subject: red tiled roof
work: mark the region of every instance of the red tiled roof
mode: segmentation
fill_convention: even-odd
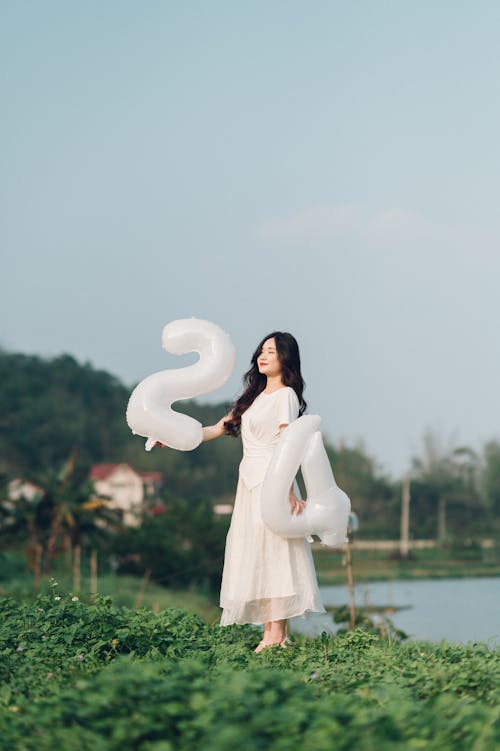
[[[91,466],[90,475],[90,480],[100,480],[107,479],[118,467],[126,467],[137,474],[145,482],[155,482],[162,483],[162,473],[158,471],[144,472],[136,472],[130,465],[122,463],[121,464],[113,463],[115,464],[108,463],[110,464],[99,464]]]
[[[98,480],[105,479],[116,470],[119,466],[125,466],[133,469],[126,464],[115,464],[100,464],[92,466],[90,472],[90,479],[94,480]]]

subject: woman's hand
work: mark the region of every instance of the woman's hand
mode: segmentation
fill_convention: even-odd
[[[306,501],[300,499],[296,496],[294,492],[290,492],[289,499],[290,507],[292,515],[300,515],[305,508],[306,504]]]

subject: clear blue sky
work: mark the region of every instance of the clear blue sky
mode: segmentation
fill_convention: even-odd
[[[130,385],[155,370],[179,365],[160,350],[160,331],[168,320],[193,315],[215,321],[229,331],[238,351],[237,369],[230,383],[212,399],[235,396],[255,343],[268,331],[279,328],[295,333],[301,346],[310,409],[323,416],[325,431],[332,442],[364,440],[368,450],[388,472],[401,475],[419,449],[425,427],[478,448],[486,439],[499,438],[500,186],[500,3],[493,1],[347,2],[323,1],[210,2],[5,0],[0,7],[0,249],[3,273],[0,342],[6,349],[51,355],[66,352],[114,373]]]

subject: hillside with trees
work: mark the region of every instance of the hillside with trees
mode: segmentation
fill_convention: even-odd
[[[78,362],[68,354],[50,359],[37,356],[0,351],[0,473],[5,479],[20,477],[38,483],[49,471],[59,471],[72,456],[74,478],[84,484],[94,463],[126,462],[139,471],[160,471],[163,476],[165,497],[197,504],[232,501],[241,453],[241,440],[226,437],[202,445],[192,453],[161,449],[145,452],[143,439],[132,435],[125,421],[125,411],[131,389],[109,373]],[[411,535],[417,537],[455,536],[461,538],[495,534],[500,513],[500,443],[491,440],[480,456],[467,447],[442,449],[430,434],[425,437],[421,456],[415,458],[412,476]],[[326,446],[338,484],[348,493],[360,518],[360,536],[394,538],[399,534],[401,483],[388,478],[361,446]],[[216,422],[228,409],[228,404],[203,405],[193,401],[177,404],[176,408],[198,418],[204,425]]]

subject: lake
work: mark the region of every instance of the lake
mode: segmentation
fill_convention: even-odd
[[[500,577],[484,578],[406,580],[377,582],[358,584],[355,589],[356,606],[384,606],[404,608],[388,615],[395,626],[404,631],[413,639],[437,642],[444,639],[450,642],[465,643],[472,641],[483,641],[492,646],[500,645]],[[315,634],[325,626],[333,624],[330,616],[315,616],[311,619],[291,619],[291,631]],[[348,604],[348,591],[346,586],[325,586],[320,588],[325,607]]]

